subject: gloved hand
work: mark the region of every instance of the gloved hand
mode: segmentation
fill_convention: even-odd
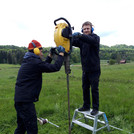
[[[61,46],[58,46],[57,49],[59,53],[61,53],[59,52],[65,53],[65,48]]]
[[[51,48],[50,51],[51,56],[52,55],[56,53],[55,49],[57,48]]]
[[[76,32],[72,34],[72,37],[77,38],[82,36],[81,33],[77,32]]]

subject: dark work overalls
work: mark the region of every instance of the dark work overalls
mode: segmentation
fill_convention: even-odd
[[[74,38],[73,41],[73,46],[81,48],[80,49],[81,60],[83,73],[82,76],[82,82],[83,94],[83,98],[84,104],[83,102],[83,107],[89,109],[90,107],[90,89],[91,87],[92,97],[92,103],[93,109],[99,110],[99,87],[98,89],[99,84],[100,70],[100,66],[99,49],[100,37],[93,33],[89,35],[86,35],[82,34],[82,36],[78,38]]]
[[[54,72],[59,71],[62,65],[64,58],[64,57],[59,55],[57,59],[54,64],[50,64],[52,60],[50,57],[47,57],[46,61],[42,61],[39,56],[35,55],[34,53],[28,52],[27,52],[24,57],[23,61],[19,70],[15,87],[15,95],[14,99],[15,103],[15,107],[17,114],[17,127],[15,131],[15,134],[25,134],[26,130],[27,132],[27,134],[36,134],[38,133],[37,120],[36,112],[34,102],[38,101],[42,85],[42,73],[45,72]]]

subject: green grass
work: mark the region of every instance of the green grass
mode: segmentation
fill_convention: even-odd
[[[106,64],[101,64],[101,74],[99,87],[100,95],[100,110],[106,113],[110,125],[126,130],[134,133],[134,128],[133,124],[134,120],[134,96],[133,98],[134,92],[134,62],[129,64],[117,65],[112,65],[110,66]],[[50,121],[60,126],[58,129],[50,124],[46,124],[42,126],[38,124],[39,134],[68,134],[68,106],[66,76],[64,69],[64,66],[60,71],[55,73],[43,73],[43,83],[39,101],[35,103],[36,107],[37,116],[40,117],[46,118]],[[16,112],[14,108],[14,91],[17,74],[20,66],[16,65],[0,64],[0,134],[13,134],[16,127],[17,126],[16,121]],[[70,82],[70,114],[72,120],[73,114],[75,109],[81,106],[83,102],[82,97],[82,90],[81,85],[82,87],[81,79],[82,73],[81,66],[75,65],[71,67]],[[92,134],[92,132],[75,124],[72,130],[72,134]],[[100,134],[125,134],[127,133],[112,128],[109,133],[106,128],[98,132]]]

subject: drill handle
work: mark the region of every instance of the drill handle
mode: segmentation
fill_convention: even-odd
[[[60,20],[64,20],[68,25],[71,29],[71,25],[70,24],[65,18],[61,17],[57,19],[54,21],[55,26],[56,24],[57,26],[56,22]]]

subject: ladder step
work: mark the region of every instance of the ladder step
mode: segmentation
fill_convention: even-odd
[[[83,114],[86,115],[93,117],[102,115],[103,113],[104,115],[104,112],[98,111],[98,114],[94,116],[95,115],[91,115],[91,113],[92,109],[89,110],[91,111],[80,111],[77,109],[76,108],[75,112],[78,112]]]
[[[72,122],[87,129],[93,131],[95,129],[93,127],[81,122],[77,120],[73,120]]]

